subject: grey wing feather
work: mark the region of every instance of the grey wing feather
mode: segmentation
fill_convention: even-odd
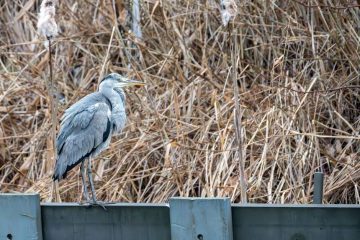
[[[109,139],[111,132],[110,108],[103,96],[100,94],[95,93],[87,96],[76,103],[67,110],[62,118],[61,129],[56,142],[57,152],[57,158],[54,175],[54,179],[60,179],[64,177],[68,171],[80,162],[91,155],[96,155],[99,151],[101,145]]]
[[[97,103],[105,102],[104,98],[101,93],[96,92],[88,95],[83,98],[77,102],[67,109],[61,119],[61,129],[56,142],[56,147],[58,151],[63,146],[64,142],[69,135],[73,131],[73,127],[78,126],[82,128],[86,128],[89,124],[92,118],[93,112],[94,109],[90,107],[93,106]]]

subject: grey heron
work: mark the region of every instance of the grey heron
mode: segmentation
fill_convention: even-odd
[[[87,95],[67,109],[61,119],[60,129],[56,141],[57,156],[53,178],[54,180],[60,180],[66,177],[67,172],[79,164],[81,164],[80,169],[83,187],[83,192],[87,202],[90,202],[89,194],[87,189],[85,175],[85,160],[88,160],[87,167],[87,174],[90,185],[92,196],[92,204],[98,204],[96,197],[91,168],[91,159],[95,157],[109,146],[112,135],[121,131],[124,127],[126,121],[125,102],[126,97],[122,88],[127,86],[138,85],[144,85],[144,83],[137,81],[128,79],[116,73],[112,73],[103,78],[100,84],[98,91]]]

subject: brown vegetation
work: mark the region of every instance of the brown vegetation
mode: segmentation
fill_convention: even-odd
[[[218,1],[169,1],[143,0],[141,22],[143,39],[139,42],[129,30],[129,16],[122,0],[84,1],[61,1],[57,13],[57,22],[61,31],[53,46],[54,79],[59,95],[65,96],[59,105],[59,119],[65,109],[85,95],[96,90],[101,73],[118,72],[146,82],[146,88],[127,89],[128,123],[122,134],[114,138],[109,149],[95,160],[97,196],[102,201],[163,202],[172,196],[227,196],[237,203],[240,199],[239,162],[235,140],[234,113],[234,92],[232,77],[232,65],[236,68],[242,118],[242,137],[248,202],[289,203],[309,203],[312,199],[312,176],[319,168],[325,172],[325,203],[360,203],[360,93],[360,9],[357,1],[341,0],[285,0],[279,1],[249,0],[239,1],[237,18],[227,28],[222,25]],[[53,165],[52,155],[50,98],[45,81],[48,76],[48,54],[41,41],[37,40],[36,25],[40,2],[36,0],[4,1],[0,2],[0,192],[38,192],[43,200],[50,199]],[[79,169],[75,167],[60,184],[59,190],[62,201],[80,201],[82,190]],[[136,48],[140,53],[137,59]]]

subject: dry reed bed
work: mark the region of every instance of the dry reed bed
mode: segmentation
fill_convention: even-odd
[[[239,166],[234,133],[234,96],[231,78],[231,46],[236,45],[238,83],[243,113],[242,132],[248,200],[252,202],[285,203],[310,203],[312,198],[312,177],[317,168],[325,171],[325,203],[360,203],[360,146],[359,89],[360,11],[355,1],[313,0],[310,7],[300,1],[241,1],[234,26],[222,27],[218,5],[213,1],[142,1],[142,21],[143,41],[136,41],[130,31],[124,1],[99,1],[62,1],[57,12],[57,20],[62,32],[55,42],[54,75],[58,91],[65,97],[59,107],[59,117],[66,108],[83,96],[97,89],[101,68],[106,72],[115,71],[145,81],[148,85],[142,89],[127,89],[127,104],[129,120],[125,130],[113,140],[110,147],[95,162],[97,192],[99,199],[109,201],[150,202],[163,202],[172,196],[227,196],[237,203],[240,199]],[[39,192],[43,201],[51,197],[51,177],[54,163],[51,159],[51,118],[48,93],[44,79],[48,77],[47,54],[36,33],[36,18],[40,1],[15,1],[5,0],[0,6],[0,192]],[[59,191],[62,201],[81,201],[81,181],[76,167],[60,185]],[[141,59],[134,58],[137,48]],[[235,41],[229,34],[236,34]]]

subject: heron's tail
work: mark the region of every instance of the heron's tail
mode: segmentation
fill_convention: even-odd
[[[58,156],[56,160],[56,161],[53,177],[52,177],[54,181],[57,180],[61,181],[60,180],[66,177],[66,167],[64,170],[64,166],[61,166],[64,164],[61,164],[61,160],[59,156]]]
[[[57,158],[55,166],[55,168],[53,176],[54,181],[56,180],[60,180],[66,178],[67,172],[71,170],[73,168],[78,164],[83,161],[88,157],[90,156],[91,152],[87,154],[79,159],[74,161],[71,157],[69,157],[65,154],[61,153]]]
[[[59,180],[63,179],[62,178],[62,174],[60,174],[59,168],[57,163],[56,162],[55,169],[52,179],[53,178],[54,181]]]

